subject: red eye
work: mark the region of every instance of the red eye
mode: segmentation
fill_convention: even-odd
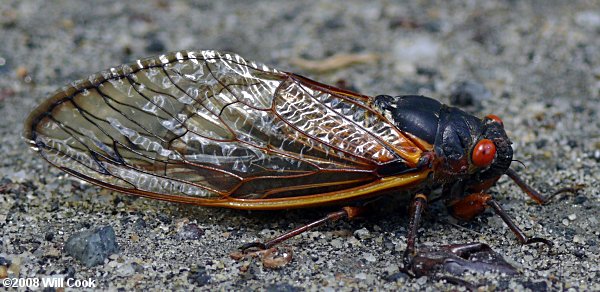
[[[492,141],[488,139],[481,139],[476,145],[473,151],[472,156],[472,161],[475,166],[480,167],[487,167],[492,163],[496,153],[496,147]]]
[[[489,114],[485,117],[487,118],[494,121],[498,123],[502,126],[503,126],[503,122],[501,118],[496,115],[492,114]]]

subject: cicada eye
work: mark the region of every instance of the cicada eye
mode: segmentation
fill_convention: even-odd
[[[493,162],[496,152],[496,146],[491,140],[487,139],[481,139],[476,145],[473,150],[472,155],[472,161],[475,166],[480,167],[485,167],[489,166]]]
[[[503,122],[501,118],[496,115],[492,114],[489,114],[485,117],[487,118],[494,121],[498,123],[502,126],[503,126]]]

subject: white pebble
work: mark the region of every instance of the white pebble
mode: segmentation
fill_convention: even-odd
[[[334,247],[340,249],[338,248],[342,248],[343,244],[341,240],[337,238],[332,240],[331,239],[330,245]]]
[[[354,236],[359,238],[360,239],[366,239],[371,237],[369,230],[365,228],[360,228],[362,229],[359,229],[354,232]]]
[[[376,258],[373,254],[369,253],[364,253],[363,257],[364,257],[366,261],[370,262],[374,262],[378,260]]]
[[[356,278],[361,280],[365,280],[367,278],[367,274],[365,273],[358,273],[360,274],[356,274],[355,277]]]

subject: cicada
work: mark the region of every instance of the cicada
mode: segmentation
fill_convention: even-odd
[[[194,205],[252,210],[265,210],[303,208],[333,204],[345,207],[318,220],[257,246],[267,248],[317,225],[340,218],[356,216],[361,203],[384,194],[411,196],[410,222],[405,261],[407,268],[419,257],[421,267],[428,254],[416,252],[415,242],[421,214],[434,190],[442,189],[441,195],[455,217],[468,220],[490,207],[502,218],[522,243],[550,242],[544,239],[527,237],[492,197],[485,192],[505,173],[539,204],[547,200],[526,184],[509,168],[514,154],[500,118],[492,114],[482,119],[424,96],[367,96],[316,82],[296,74],[280,71],[229,53],[206,50],[201,51],[181,51],[144,59],[101,72],[60,89],[33,111],[26,121],[24,135],[33,147],[51,164],[76,177],[102,187],[137,196]],[[454,246],[445,256],[485,250],[484,244]],[[472,263],[463,263],[463,268],[480,268]]]

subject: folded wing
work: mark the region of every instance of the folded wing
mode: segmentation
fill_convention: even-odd
[[[76,176],[102,186],[129,193],[166,200],[198,204],[231,206],[227,202],[264,202],[303,197],[329,196],[330,192],[342,192],[376,184],[381,179],[376,168],[387,163],[404,163],[407,169],[414,168],[423,151],[369,106],[370,98],[317,83],[297,75],[278,71],[231,54],[209,51],[181,51],[110,69],[63,88],[32,112],[26,123],[25,136],[50,163]]]

